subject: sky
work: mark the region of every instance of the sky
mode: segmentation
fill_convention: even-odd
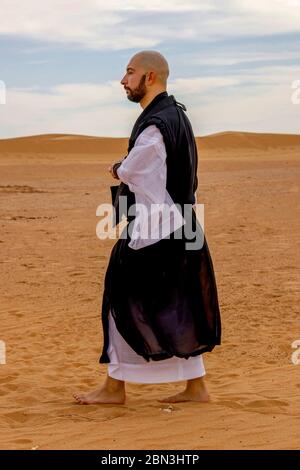
[[[50,133],[65,133],[101,136],[127,137],[136,119],[142,110],[140,105],[129,101],[120,82],[130,58],[139,50],[158,50],[168,59],[170,71],[167,91],[185,105],[196,136],[228,131],[271,132],[300,134],[300,0],[150,0],[146,2],[139,0],[0,0],[0,138],[5,138]]]

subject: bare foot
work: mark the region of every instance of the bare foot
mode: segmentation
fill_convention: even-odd
[[[78,404],[82,404],[86,405],[93,404],[125,404],[125,392],[121,391],[109,392],[102,387],[87,393],[77,393],[73,395]]]
[[[205,391],[206,392],[196,393],[192,393],[186,390],[184,391],[179,393],[157,401],[164,403],[176,403],[192,401],[193,402],[208,402],[210,401],[209,394]]]
[[[210,399],[205,383],[203,376],[198,378],[188,380],[186,384],[186,388],[184,391],[166,398],[158,401],[165,403],[175,403],[192,401],[193,402],[201,402],[205,403],[210,401]]]

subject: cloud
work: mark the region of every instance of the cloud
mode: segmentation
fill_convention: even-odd
[[[243,131],[260,132],[283,133],[300,133],[299,125],[300,105],[293,105],[291,99],[292,92],[290,83],[286,85],[273,85],[268,91],[260,90],[252,91],[251,95],[247,94],[244,96],[240,93],[233,94],[226,96],[217,96],[208,103],[201,105],[196,105],[188,107],[189,115],[195,131],[197,135],[204,135],[217,132],[230,131]]]
[[[299,120],[300,106],[293,105],[291,99],[292,92],[291,83],[300,77],[300,67],[291,66],[289,67],[262,67],[246,73],[233,74],[222,77],[213,76],[180,78],[169,82],[168,92],[175,95],[176,99],[186,105],[196,134],[201,135],[227,130],[238,130],[266,132],[292,132],[299,133]],[[37,87],[25,88],[7,88],[6,104],[0,107],[1,138],[46,133],[69,133],[104,136],[128,136],[135,120],[141,112],[140,106],[130,103],[126,98],[119,81],[111,81],[101,84],[79,83],[66,83],[55,86],[43,91]]]
[[[85,83],[81,84],[62,84],[51,88],[47,91],[41,91],[37,87],[25,88],[8,88],[6,95],[6,105],[0,107],[0,126],[2,138],[26,135],[49,133],[69,133],[93,135],[111,135],[116,136],[129,134],[131,125],[140,113],[137,107],[127,107],[119,82],[110,82],[98,85]]]
[[[147,4],[143,4],[138,0],[112,0],[108,2],[104,0],[85,0],[85,2],[75,0],[71,3],[67,0],[46,0],[42,2],[38,0],[26,0],[26,6],[22,0],[1,0],[1,8],[5,13],[0,24],[0,34],[19,36],[55,43],[62,43],[94,49],[112,50],[136,47],[137,43],[141,47],[151,47],[159,43],[164,34],[159,34],[156,38],[155,24],[149,24],[149,31],[144,31],[144,25],[132,22],[132,14],[140,12],[147,13],[167,13],[171,11],[175,13],[208,11],[212,9],[209,2],[204,2],[199,6],[194,0],[183,2],[179,0],[153,0]]]
[[[238,44],[234,47],[229,45],[225,47],[214,48],[213,52],[210,50],[201,50],[201,53],[190,52],[176,55],[176,65],[181,67],[188,62],[190,64],[194,67],[199,66],[228,66],[237,65],[241,68],[246,68],[251,72],[252,63],[259,67],[258,63],[271,63],[272,61],[274,68],[278,62],[289,61],[300,62],[300,50],[286,50],[286,44],[279,47],[277,44],[273,45],[261,44],[259,45],[251,44],[251,48],[244,46],[241,48]]]
[[[26,4],[21,0],[1,0],[1,8],[4,13],[0,25],[0,34],[19,36],[52,43],[62,43],[69,46],[99,50],[120,50],[130,48],[154,48],[165,41],[177,39],[199,41],[209,41],[229,37],[238,37],[246,35],[267,35],[299,31],[300,13],[299,0],[225,0],[221,2],[216,0],[205,1],[191,0],[153,0],[145,4],[139,0],[112,0],[108,2],[104,0],[75,0],[71,2],[67,0],[26,0]]]

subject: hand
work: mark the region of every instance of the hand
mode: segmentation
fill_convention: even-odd
[[[112,177],[116,179],[116,177],[113,172],[113,165],[110,165],[108,169]]]
[[[119,167],[121,164],[121,162],[118,162],[114,164],[109,166],[109,169],[108,167],[110,174],[111,172],[111,176],[115,179],[119,179],[119,178],[116,171]]]

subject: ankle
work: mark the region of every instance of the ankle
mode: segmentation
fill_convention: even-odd
[[[202,392],[207,391],[206,385],[203,377],[199,377],[199,378],[188,380],[186,384],[186,391],[195,392]]]
[[[125,383],[126,382],[115,379],[114,379],[108,376],[107,377],[105,384],[105,388],[108,392],[112,392],[113,393],[118,392],[125,391]]]

